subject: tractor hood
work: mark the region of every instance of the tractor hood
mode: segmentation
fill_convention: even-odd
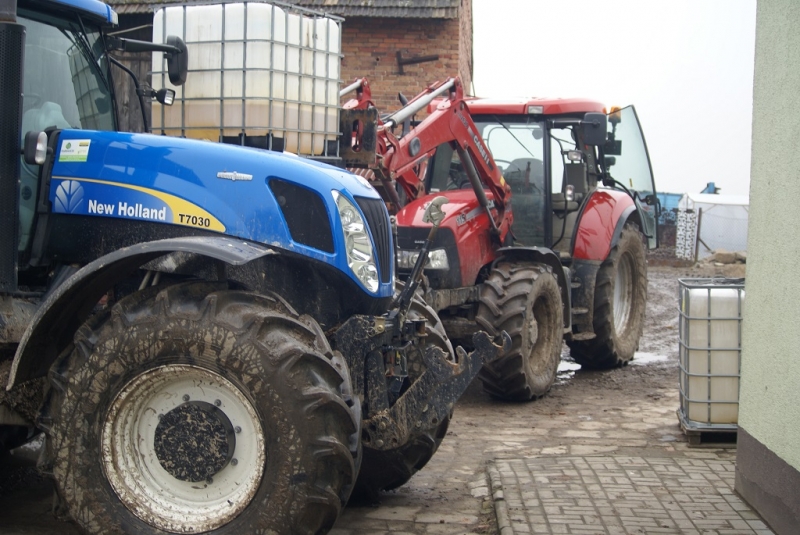
[[[144,134],[79,130],[63,130],[56,141],[49,195],[52,212],[95,217],[133,219],[162,224],[185,226],[254,241],[314,258],[348,272],[343,233],[335,195],[341,195],[360,208],[368,225],[386,211],[364,215],[365,207],[381,204],[379,195],[364,179],[334,167],[290,155],[217,143]],[[320,241],[316,235],[324,231],[329,238]],[[387,243],[378,245],[378,249],[392,246]]]
[[[441,226],[445,228],[454,227],[480,228],[486,224],[486,212],[480,205],[474,192],[470,189],[454,190],[426,195],[411,202],[400,210],[396,215],[399,227],[424,227],[429,228],[432,224],[423,222],[424,211],[435,197],[445,196],[449,202],[441,206],[446,215]],[[486,191],[487,197],[491,202],[494,198],[490,191]]]

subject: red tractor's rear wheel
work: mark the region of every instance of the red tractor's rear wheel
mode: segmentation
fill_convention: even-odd
[[[636,225],[628,223],[624,228],[620,239],[598,271],[594,299],[593,327],[596,338],[589,340],[567,342],[571,350],[571,356],[584,367],[595,369],[606,369],[624,366],[632,359],[637,349],[644,325],[647,291],[647,269],[643,237]]]

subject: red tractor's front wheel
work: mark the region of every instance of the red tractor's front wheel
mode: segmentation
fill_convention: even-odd
[[[496,337],[504,330],[510,335],[512,342],[511,350],[504,356],[484,366],[479,375],[486,390],[495,397],[517,401],[526,401],[542,397],[551,387],[556,377],[562,345],[562,300],[558,283],[550,267],[542,264],[522,263],[499,263],[482,285],[479,306],[476,320],[481,329]]]

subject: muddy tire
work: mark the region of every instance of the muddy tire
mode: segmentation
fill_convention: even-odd
[[[355,500],[372,503],[377,502],[380,491],[396,489],[408,482],[414,474],[425,466],[432,457],[446,435],[452,413],[435,426],[413,433],[406,444],[391,450],[379,450],[371,448],[368,444],[363,444],[363,460],[353,495]],[[436,312],[417,296],[412,303],[409,313],[409,319],[426,319],[428,333],[427,342],[440,348],[448,355],[454,355],[452,346],[445,333],[444,328]],[[412,382],[424,372],[421,348],[416,348],[409,355],[409,377]]]
[[[360,408],[353,400],[347,368],[341,356],[332,352],[317,322],[306,316],[300,316],[278,297],[228,290],[224,284],[195,282],[139,292],[122,300],[108,312],[85,323],[74,336],[74,350],[64,353],[49,371],[51,385],[42,422],[46,426],[48,455],[61,503],[85,532],[95,534],[189,532],[303,534],[326,533],[335,522],[355,482],[360,450]]]
[[[481,287],[479,307],[476,318],[479,327],[494,337],[504,330],[511,336],[512,347],[507,355],[484,366],[479,375],[485,390],[495,397],[516,401],[526,401],[542,397],[551,387],[555,379],[560,359],[563,334],[563,315],[561,295],[557,280],[549,266],[537,264],[499,263]]]
[[[593,327],[596,338],[589,340],[568,342],[573,359],[585,368],[600,369],[610,369],[626,365],[632,360],[642,334],[644,325],[647,294],[647,268],[643,236],[634,224],[626,224],[620,239],[600,268],[597,274],[594,301]]]

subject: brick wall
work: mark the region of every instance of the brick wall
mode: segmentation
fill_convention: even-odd
[[[462,0],[459,21],[460,42],[459,47],[459,73],[464,84],[466,94],[472,94],[473,41],[472,0]]]
[[[400,106],[397,96],[398,91],[410,98],[432,83],[458,74],[468,83],[471,79],[471,51],[472,26],[470,8],[469,20],[445,19],[361,18],[351,17],[346,19],[343,27],[342,48],[344,55],[342,63],[342,77],[345,86],[358,77],[367,77],[370,82],[373,98],[381,113],[397,110]],[[439,55],[438,61],[404,66],[404,74],[400,75],[396,57],[397,50],[402,53],[403,58],[433,55]],[[464,43],[460,37],[468,26],[469,43]],[[465,49],[469,51],[469,61],[464,56]],[[471,0],[464,0],[467,5]]]

